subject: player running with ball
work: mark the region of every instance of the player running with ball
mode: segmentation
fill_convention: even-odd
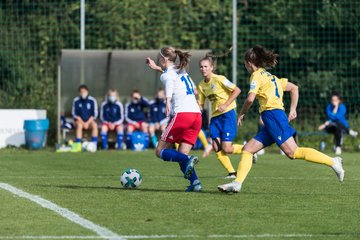
[[[189,179],[190,184],[185,191],[191,191],[198,192],[202,190],[201,184],[196,174],[194,167],[198,160],[197,156],[187,156],[195,143],[201,128],[202,120],[200,109],[197,103],[194,92],[194,87],[190,78],[186,71],[190,60],[190,54],[170,47],[163,47],[158,54],[158,62],[160,66],[157,66],[153,60],[149,58],[146,59],[147,65],[153,69],[162,72],[160,79],[164,86],[166,97],[166,115],[172,117],[163,133],[156,149],[156,155],[165,161],[178,162],[180,166],[181,170],[184,174],[184,178]],[[173,147],[174,143],[180,144],[177,152]],[[179,65],[175,65],[176,58],[179,58]]]
[[[277,55],[261,46],[257,45],[246,52],[244,58],[245,67],[251,75],[250,80],[250,90],[247,98],[238,116],[238,124],[242,124],[243,118],[257,97],[260,107],[259,111],[264,124],[264,126],[259,133],[244,146],[242,156],[237,173],[237,178],[231,183],[218,186],[219,190],[225,192],[239,192],[244,181],[252,166],[252,160],[253,154],[275,142],[286,155],[291,159],[299,159],[328,166],[334,170],[340,182],[343,182],[345,172],[342,166],[342,159],[339,157],[332,158],[314,149],[298,147],[294,139],[295,130],[290,126],[289,122],[297,117],[298,87],[284,78],[279,79],[265,69],[273,67],[277,64]],[[287,117],[283,106],[283,91],[290,92],[291,102],[289,115]]]

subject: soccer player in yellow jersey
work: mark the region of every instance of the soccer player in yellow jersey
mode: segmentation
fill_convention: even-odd
[[[198,89],[199,95],[199,99],[198,99],[200,107],[203,107],[206,97],[211,103],[212,111],[212,115],[210,123],[210,135],[213,140],[213,148],[216,153],[218,159],[228,172],[228,176],[225,178],[236,178],[236,173],[227,154],[240,154],[243,146],[241,145],[232,143],[237,133],[236,116],[236,110],[235,112],[236,105],[235,100],[241,91],[236,85],[231,82],[224,76],[215,74],[215,64],[216,56],[208,54],[199,62],[200,71],[204,78],[199,84]]]
[[[253,154],[275,142],[286,155],[291,159],[302,159],[310,162],[322,164],[328,166],[334,170],[340,182],[343,182],[345,172],[342,166],[342,159],[339,157],[332,158],[314,149],[298,147],[293,137],[295,130],[290,126],[289,122],[297,117],[298,87],[284,78],[277,78],[265,69],[273,67],[277,64],[277,55],[261,46],[257,45],[246,52],[244,58],[245,67],[251,75],[250,80],[250,89],[247,99],[243,105],[238,117],[238,124],[242,124],[244,117],[256,98],[259,102],[260,107],[259,111],[264,124],[264,126],[260,132],[244,146],[241,160],[238,167],[237,178],[231,183],[218,186],[219,190],[225,192],[239,192],[243,183],[251,168]],[[283,91],[290,92],[291,102],[289,115],[287,117],[284,110],[283,101]]]

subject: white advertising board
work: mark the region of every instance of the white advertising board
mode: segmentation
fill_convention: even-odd
[[[0,109],[0,148],[3,148],[9,145],[17,146],[18,147],[25,144],[25,136],[23,127],[24,123],[24,120],[37,120],[46,118],[46,110],[24,109]]]

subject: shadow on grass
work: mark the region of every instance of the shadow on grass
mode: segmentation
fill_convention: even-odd
[[[183,190],[177,189],[164,189],[144,188],[140,188],[128,189],[120,187],[106,186],[91,186],[71,185],[46,185],[42,184],[44,185],[38,185],[36,186],[43,187],[47,187],[54,188],[52,187],[67,189],[85,189],[92,190],[90,189],[100,190],[121,191],[128,191],[147,192],[154,192],[175,193],[187,193]],[[203,191],[199,193],[195,193],[198,194],[224,194],[215,190],[213,191]]]

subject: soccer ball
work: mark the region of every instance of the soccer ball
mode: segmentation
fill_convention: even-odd
[[[97,146],[96,143],[92,142],[87,142],[87,141],[82,144],[83,151],[94,152],[98,151],[97,150]]]
[[[140,186],[142,182],[142,176],[140,172],[138,170],[134,169],[126,169],[122,174],[120,178],[121,185],[125,188],[135,188]]]

